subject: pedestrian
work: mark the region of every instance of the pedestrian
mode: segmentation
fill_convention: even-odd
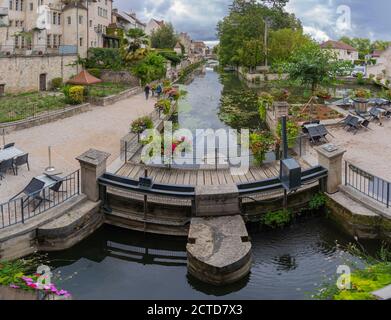
[[[146,100],[150,99],[149,98],[150,90],[151,88],[149,84],[147,84],[144,89]]]
[[[160,97],[160,96],[163,90],[162,91],[162,87],[161,84],[159,84],[156,89],[156,93],[158,97],[159,99]]]

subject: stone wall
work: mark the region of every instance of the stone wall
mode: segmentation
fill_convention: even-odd
[[[0,84],[5,84],[5,93],[13,93],[31,91],[38,91],[39,89],[40,74],[46,74],[46,85],[49,89],[51,80],[55,78],[60,77],[66,81],[70,79],[73,75],[77,74],[77,67],[70,65],[76,61],[77,57],[76,55],[65,55],[63,56],[58,55],[54,56],[22,56],[0,57]]]
[[[140,80],[136,77],[131,74],[127,71],[118,71],[106,70],[102,70],[101,75],[101,79],[105,82],[124,83],[129,84],[133,87],[139,86],[140,84]]]

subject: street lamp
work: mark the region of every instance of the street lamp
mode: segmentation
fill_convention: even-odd
[[[264,20],[265,26],[264,46],[265,54],[265,66],[268,67],[268,29],[270,28],[272,21],[270,17],[266,17],[262,20]]]

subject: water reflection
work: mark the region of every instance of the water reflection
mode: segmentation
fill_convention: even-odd
[[[314,292],[325,278],[333,277],[339,265],[351,263],[363,266],[362,261],[345,250],[343,246],[354,240],[342,232],[330,221],[320,216],[307,219],[299,220],[289,228],[269,231],[263,230],[251,234],[253,249],[253,264],[251,274],[246,278],[232,285],[221,287],[210,286],[195,279],[187,274],[186,259],[186,239],[181,239],[148,235],[108,226],[102,228],[89,238],[71,249],[63,252],[49,254],[49,258],[57,271],[61,271],[63,281],[60,285],[73,293],[75,299],[215,299],[223,297],[227,299],[308,299],[307,292]],[[378,243],[371,242],[363,244],[369,252],[374,252]],[[340,245],[336,245],[336,239]]]

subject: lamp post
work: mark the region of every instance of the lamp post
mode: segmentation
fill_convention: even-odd
[[[268,67],[268,30],[270,26],[272,21],[271,20],[269,17],[266,17],[262,20],[264,20],[265,26],[264,44],[265,56],[265,66]]]

